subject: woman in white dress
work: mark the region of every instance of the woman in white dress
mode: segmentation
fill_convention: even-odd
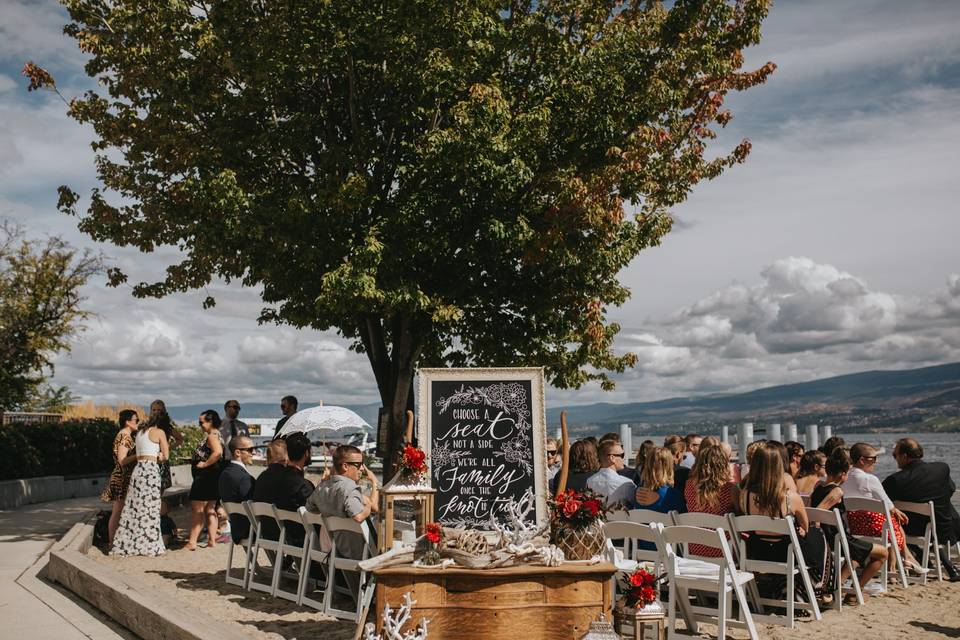
[[[123,556],[134,555],[155,556],[165,554],[165,547],[162,540],[160,520],[161,496],[161,476],[159,463],[169,459],[168,443],[164,432],[151,421],[146,428],[140,430],[135,438],[137,463],[132,473],[120,521],[110,554]]]

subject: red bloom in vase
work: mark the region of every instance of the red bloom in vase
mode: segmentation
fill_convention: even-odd
[[[599,501],[595,499],[584,501],[583,505],[586,512],[589,517],[593,518],[599,513],[601,509],[601,505]]]
[[[636,587],[643,587],[645,580],[644,573],[637,571],[630,576],[630,582],[631,586]]]
[[[573,517],[580,510],[581,504],[579,501],[572,499],[568,499],[563,505],[562,510],[564,515],[568,517]]]
[[[437,523],[429,523],[426,527],[426,532],[425,534],[428,541],[432,544],[436,545],[440,543],[443,535],[441,526]]]

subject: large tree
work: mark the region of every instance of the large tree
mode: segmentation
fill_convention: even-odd
[[[83,328],[83,322],[90,314],[81,308],[83,285],[101,269],[100,258],[88,251],[77,251],[59,237],[51,237],[41,241],[26,239],[21,228],[7,224],[0,224],[0,410],[50,410],[63,408],[72,399],[66,387],[52,388],[48,381],[53,372],[52,358],[56,353],[69,350],[71,337]]]
[[[69,114],[96,130],[97,169],[105,191],[95,188],[79,226],[94,238],[150,252],[160,245],[176,245],[184,255],[159,281],[135,284],[137,296],[162,296],[203,286],[215,278],[261,287],[266,305],[259,320],[324,330],[334,328],[369,358],[384,406],[390,410],[396,447],[417,365],[544,365],[553,385],[576,388],[592,379],[612,388],[608,375],[635,364],[635,356],[612,348],[618,326],[606,319],[607,309],[630,295],[616,275],[642,249],[658,243],[671,226],[670,208],[683,200],[695,184],[746,158],[749,142],[707,158],[707,143],[732,115],[722,107],[727,93],[762,83],[774,66],[744,72],[742,49],[757,42],[770,0],[678,0],[672,3],[583,0],[383,0],[372,2],[213,0],[63,0],[73,21],[65,29],[90,57],[85,70],[104,88],[70,102]],[[78,195],[63,187],[61,209],[76,213]],[[114,269],[111,282],[121,284],[126,276]]]

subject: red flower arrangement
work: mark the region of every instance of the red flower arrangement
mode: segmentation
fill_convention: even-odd
[[[441,525],[439,523],[433,522],[426,525],[425,537],[432,545],[439,545],[443,538],[443,533]]]
[[[412,474],[422,474],[427,472],[426,455],[423,450],[408,444],[404,447],[400,463],[403,469]]]
[[[553,513],[553,517],[560,522],[578,527],[585,526],[598,521],[604,521],[609,510],[600,496],[591,490],[587,489],[580,491],[569,489],[548,501],[549,505]]]
[[[643,569],[639,569],[632,573],[623,585],[624,598],[626,606],[632,608],[642,608],[656,601],[658,597],[658,592],[657,585],[663,578],[666,574],[657,577],[653,574]]]

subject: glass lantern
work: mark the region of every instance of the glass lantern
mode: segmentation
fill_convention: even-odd
[[[424,479],[422,484],[406,484],[399,474],[381,488],[380,523],[378,539],[380,554],[397,546],[412,546],[417,538],[424,535],[427,524],[433,521],[434,513],[434,498],[436,490],[429,486],[428,480]]]

